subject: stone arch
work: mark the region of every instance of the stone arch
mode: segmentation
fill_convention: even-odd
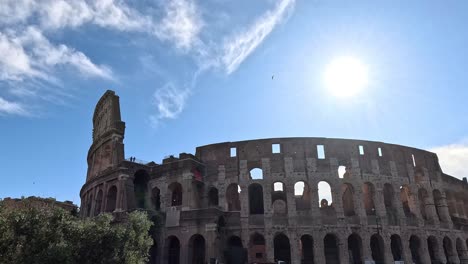
[[[97,194],[96,199],[94,211],[94,215],[96,215],[100,214],[102,209],[101,210],[103,198],[103,191],[100,189]]]
[[[329,183],[325,181],[320,181],[318,184],[318,188],[319,204],[321,208],[323,207],[327,207],[332,205],[333,199],[331,189],[331,187]]]
[[[189,240],[189,245],[188,243],[189,251],[189,256],[188,260],[193,264],[205,264],[205,257],[206,251],[205,240],[203,236],[199,234],[194,234]]]
[[[239,194],[240,186],[235,183],[231,183],[226,190],[226,199],[227,207],[228,211],[240,211],[241,209],[240,199]]]
[[[339,264],[340,262],[339,254],[338,239],[334,234],[327,234],[324,238],[324,252],[326,264]]]
[[[214,187],[211,187],[208,192],[208,206],[211,207],[215,206],[215,207],[219,205],[219,196],[218,189]]]
[[[379,235],[381,234],[375,234],[371,236],[370,241],[370,246],[372,254],[372,258],[375,262],[375,264],[383,264],[384,262],[384,256],[385,252],[384,247],[384,243],[383,238]]]
[[[412,260],[414,264],[423,264],[422,260],[421,251],[421,243],[420,239],[416,236],[415,235],[411,235],[409,242],[410,251]]]
[[[401,239],[399,235],[395,234],[394,234],[390,237],[391,245],[391,250],[394,262],[395,261],[402,261],[403,259],[403,249]]]
[[[107,196],[107,200],[106,204],[107,204],[106,208],[106,212],[112,212],[116,209],[117,195],[117,187],[114,185],[108,189]]]
[[[166,255],[167,263],[170,264],[179,264],[180,262],[180,243],[179,239],[175,236],[171,236],[166,239],[166,249],[167,247]]]
[[[230,236],[227,240],[227,246],[230,247],[240,247],[242,248],[243,246],[242,241],[240,237],[235,235]]]
[[[266,256],[266,250],[265,245],[266,245],[264,236],[256,232],[256,233],[252,234],[250,238],[249,253],[250,251],[250,262],[258,263],[262,263],[267,261]]]
[[[147,171],[143,170],[139,170],[134,174],[134,178],[133,183],[134,187],[135,207],[144,209],[149,207],[148,183],[150,179],[149,175],[148,175]]]
[[[262,180],[263,178],[263,170],[260,168],[254,168],[252,169],[251,169],[249,173],[250,179],[255,180]]]
[[[309,186],[306,182],[302,181],[299,181],[295,183],[294,188],[294,194],[296,206],[296,210],[299,211],[303,211],[310,210],[311,206],[311,191]]]
[[[284,261],[287,263],[291,263],[291,252],[289,239],[285,234],[282,233],[278,234],[274,237],[274,257],[275,261]]]
[[[352,216],[356,215],[354,203],[354,190],[353,186],[349,183],[344,183],[341,188],[342,194],[342,202],[344,214],[346,216]]]
[[[398,219],[398,215],[397,210],[394,204],[394,199],[395,195],[394,190],[392,185],[388,183],[384,183],[383,191],[384,203],[387,215],[388,224],[391,225],[397,225],[399,224]]]
[[[426,221],[428,220],[428,217],[426,209],[426,200],[428,199],[428,195],[427,191],[423,188],[420,188],[418,191],[418,197],[420,208],[421,217]]]
[[[154,187],[151,192],[151,196],[152,208],[157,211],[159,211],[161,206],[160,191],[160,189],[156,187]]]
[[[283,182],[277,181],[273,183],[271,193],[271,200],[272,204],[277,200],[283,200],[286,204],[287,202],[287,197],[286,192],[285,185]]]
[[[352,233],[348,238],[348,248],[350,264],[362,264],[363,262],[362,244],[362,240],[360,236],[356,233]]]
[[[366,215],[370,216],[371,215],[376,215],[375,204],[374,200],[375,196],[375,189],[372,183],[368,182],[366,182],[365,184],[364,182],[362,193],[363,191],[363,201],[366,213]]]
[[[170,205],[173,206],[181,206],[182,204],[183,193],[182,186],[181,184],[177,182],[172,182],[168,187],[168,188],[170,195]]]
[[[263,194],[263,189],[261,185],[257,183],[254,183],[249,185],[248,190],[249,206],[250,214],[262,214],[264,213]]]
[[[308,235],[302,235],[300,239],[300,244],[301,260],[301,264],[314,264],[314,245],[312,236]]]
[[[447,264],[453,264],[453,257],[456,257],[454,256],[453,255],[453,247],[451,239],[449,237],[445,236],[443,239],[443,244],[444,254],[447,261]]]
[[[430,257],[431,263],[441,263],[442,259],[440,257],[439,248],[439,244],[436,237],[432,236],[429,236],[427,240],[428,252]]]

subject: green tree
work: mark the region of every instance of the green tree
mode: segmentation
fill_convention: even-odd
[[[66,264],[85,263],[112,263],[133,264],[146,263],[148,256],[148,251],[153,242],[149,234],[152,224],[145,212],[134,212],[124,215],[123,219],[116,221],[111,214],[102,214],[94,218],[81,219],[59,208],[36,208],[27,206],[13,209],[7,208],[0,205],[0,263],[29,263],[33,264],[62,263]]]

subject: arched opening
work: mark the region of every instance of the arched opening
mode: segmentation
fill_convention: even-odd
[[[159,211],[161,206],[160,197],[160,192],[159,188],[155,187],[154,187],[151,192],[151,196],[152,208],[157,211]]]
[[[215,207],[219,205],[219,200],[218,189],[217,189],[214,187],[213,187],[209,189],[208,196],[208,206],[213,207],[213,206]]]
[[[271,198],[272,204],[277,200],[282,200],[286,202],[286,194],[284,186],[285,185],[281,182],[274,182],[273,184],[273,188],[271,194]]]
[[[445,222],[445,220],[442,216],[442,209],[443,205],[442,200],[442,195],[440,191],[436,189],[433,190],[433,195],[436,212],[437,215],[440,222]]]
[[[171,196],[170,195],[171,201],[171,206],[181,206],[182,204],[182,187],[180,183],[174,182],[170,184],[168,188]]]
[[[294,188],[294,193],[296,205],[296,210],[299,211],[303,211],[310,210],[311,206],[311,193],[308,184],[303,181],[299,181],[295,183]]]
[[[351,184],[347,183],[346,183],[342,185],[342,203],[343,207],[344,215],[349,217],[352,216],[356,215],[355,211],[354,202],[354,190]]]
[[[148,264],[157,264],[158,260],[158,250],[156,241],[153,240],[153,244],[150,248],[149,253],[149,257]]]
[[[410,247],[411,257],[414,264],[423,264],[422,261],[421,257],[420,252],[421,243],[419,238],[417,236],[413,235],[410,238]]]
[[[386,209],[387,215],[387,217],[389,225],[398,225],[398,218],[397,211],[394,205],[394,191],[392,185],[388,183],[384,184],[383,192],[384,200],[384,204]]]
[[[395,234],[391,236],[391,249],[394,262],[395,261],[401,261],[402,259],[402,249],[403,249],[400,236],[399,236]]]
[[[453,251],[452,242],[448,237],[444,237],[443,242],[443,246],[445,257],[447,261],[447,264],[452,264],[452,253]]]
[[[115,186],[111,186],[108,191],[107,198],[107,203],[106,212],[112,212],[116,209],[117,191],[117,187]]]
[[[346,166],[339,166],[338,169],[338,175],[341,180],[343,178],[348,175],[347,174]]]
[[[224,252],[224,256],[226,264],[227,263],[247,263],[247,252],[248,251],[243,248],[242,240],[237,236],[231,236],[227,241],[227,248]]]
[[[441,259],[439,258],[438,249],[439,248],[438,245],[437,239],[433,236],[429,236],[427,240],[428,250],[431,261],[431,263],[437,264],[435,263],[440,263]]]
[[[403,210],[405,214],[406,217],[412,217],[412,213],[410,208],[409,201],[410,194],[409,189],[407,186],[401,186],[400,189],[400,199],[402,203]]]
[[[420,208],[421,215],[424,220],[427,221],[428,219],[427,213],[426,210],[426,200],[428,197],[427,191],[424,189],[422,188],[418,190],[418,196]]]
[[[313,252],[314,248],[313,241],[312,237],[309,235],[303,235],[300,240],[301,261],[301,264],[314,264],[314,256]]]
[[[338,241],[335,235],[331,234],[327,234],[324,238],[324,252],[325,256],[326,264],[338,264],[340,263],[339,254]]]
[[[190,263],[195,264],[205,264],[205,241],[204,237],[198,234],[196,234],[191,237],[189,241],[189,259],[191,259]]]
[[[318,184],[318,188],[319,204],[320,208],[325,207],[331,206],[332,202],[332,198],[331,187],[329,183],[325,181],[320,181]]]
[[[250,170],[250,179],[255,180],[259,180],[263,179],[263,173],[262,169],[258,168],[254,168]]]
[[[168,247],[167,245],[168,251],[167,256],[168,264],[179,264],[180,262],[180,243],[177,237],[173,236],[172,236],[167,239],[166,243],[168,243]]]
[[[239,198],[240,188],[237,184],[233,183],[229,185],[226,191],[226,199],[228,211],[240,211],[241,209],[240,200]]]
[[[263,197],[263,190],[261,185],[259,184],[254,183],[254,184],[249,185],[248,189],[249,199],[249,204],[250,214],[263,214],[264,212]]]
[[[250,252],[250,259],[255,263],[262,263],[266,262],[266,256],[265,241],[264,236],[258,233],[254,233],[251,237],[250,240],[250,248],[249,246]]]
[[[102,190],[99,190],[97,195],[96,198],[95,208],[94,208],[95,210],[94,215],[97,215],[102,212],[101,211],[102,204],[103,194]]]
[[[348,248],[350,264],[361,264],[363,263],[362,254],[362,241],[360,236],[354,233],[348,237]]]
[[[283,234],[279,234],[275,236],[274,241],[274,257],[275,261],[283,261],[287,263],[287,264],[291,263],[291,257],[290,244],[289,240],[287,236]]]
[[[136,203],[136,208],[148,208],[148,185],[149,177],[148,173],[144,170],[139,170],[135,173],[133,182],[134,186],[134,195]]]
[[[382,238],[379,234],[374,234],[373,236],[372,234],[370,241],[370,245],[372,253],[372,257],[375,263],[378,264],[383,264],[384,262],[384,242]]]
[[[371,183],[367,182],[363,185],[363,199],[365,209],[368,216],[372,216],[376,215],[375,208],[374,198],[375,196],[374,186]]]

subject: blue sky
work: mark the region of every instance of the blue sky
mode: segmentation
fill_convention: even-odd
[[[166,155],[195,151],[196,146],[218,142],[273,137],[313,136],[368,139],[412,146],[436,151],[439,155],[444,171],[460,178],[468,176],[464,169],[468,156],[468,74],[468,30],[468,3],[464,1],[348,1],[262,0],[250,1],[214,0],[173,0],[119,1],[6,0],[0,3],[0,162],[1,172],[0,197],[15,197],[35,195],[79,202],[79,191],[85,180],[87,151],[91,143],[92,113],[99,97],[108,89],[115,90],[121,99],[122,118],[126,122],[125,155],[158,162]],[[340,56],[353,56],[368,67],[369,83],[359,94],[347,97],[334,97],[323,83],[324,70],[331,61]]]

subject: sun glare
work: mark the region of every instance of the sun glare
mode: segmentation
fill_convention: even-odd
[[[324,80],[327,87],[333,95],[343,97],[351,96],[357,94],[363,89],[364,89],[368,82],[368,75],[367,68],[362,62],[357,59],[353,57],[339,57],[332,61],[327,67],[324,76]]]

